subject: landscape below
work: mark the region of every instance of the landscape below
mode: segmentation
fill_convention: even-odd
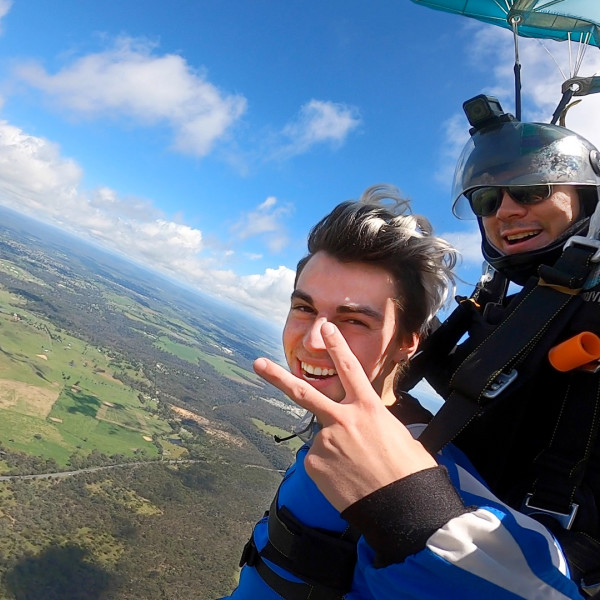
[[[43,600],[212,599],[231,591],[237,580],[239,555],[255,521],[262,515],[298,445],[297,441],[275,444],[273,434],[288,433],[299,413],[276,389],[266,386],[252,371],[251,362],[261,354],[280,360],[278,339],[260,322],[116,256],[5,209],[0,209],[0,566],[0,600]]]

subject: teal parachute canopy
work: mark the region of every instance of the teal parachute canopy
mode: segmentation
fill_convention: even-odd
[[[419,5],[476,19],[483,22],[509,29],[513,32],[515,43],[515,114],[520,120],[521,108],[521,87],[519,53],[517,40],[519,36],[580,43],[580,47],[571,78],[564,82],[561,99],[553,115],[552,123],[556,123],[559,118],[563,120],[572,97],[600,92],[600,75],[587,78],[576,77],[587,47],[592,45],[600,48],[600,0],[411,0]]]
[[[600,0],[412,0],[417,4],[439,10],[458,14],[512,30],[524,37],[542,38],[556,40],[571,40],[600,47]]]

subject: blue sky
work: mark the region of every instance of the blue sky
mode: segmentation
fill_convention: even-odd
[[[462,101],[483,92],[499,96],[506,110],[513,111],[512,34],[499,28],[418,6],[407,0],[332,0],[325,2],[286,0],[105,0],[96,3],[77,0],[0,0],[0,203],[59,226],[257,314],[277,325],[286,313],[295,264],[304,253],[307,230],[337,203],[357,196],[374,183],[393,183],[412,199],[414,211],[428,215],[438,233],[451,239],[464,252],[459,274],[471,284],[478,278],[481,260],[475,223],[457,221],[451,214],[449,200],[452,170],[469,130],[461,109]],[[568,44],[521,40],[524,119],[548,121],[558,101],[562,77],[547,48],[568,74]],[[571,111],[566,124],[600,146],[600,98],[590,97]],[[590,47],[580,75],[600,73],[600,51]]]

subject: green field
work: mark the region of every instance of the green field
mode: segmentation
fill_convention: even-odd
[[[283,438],[289,436],[290,432],[274,426],[269,425],[257,418],[252,418],[251,420],[257,428],[271,438],[276,435]],[[289,447],[294,453],[305,443],[300,438],[296,437],[281,443]]]
[[[231,380],[241,383],[252,385],[260,382],[261,380],[255,373],[241,368],[231,359],[225,356],[204,352],[200,348],[180,343],[167,336],[162,336],[154,342],[156,347],[164,351],[174,355],[192,364],[197,364],[199,360],[206,362],[212,366],[217,372]]]
[[[171,433],[171,426],[151,413],[156,404],[148,397],[141,403],[138,390],[124,385],[112,376],[117,362],[119,370],[129,369],[131,376],[141,381],[145,377],[131,365],[57,329],[51,324],[30,313],[17,303],[17,298],[0,289],[0,406],[3,410],[3,418],[0,422],[0,440],[6,447],[47,458],[53,458],[61,466],[66,466],[73,452],[88,454],[93,450],[107,455],[120,454],[127,456],[158,457],[159,449],[152,442],[153,435],[160,437]]]

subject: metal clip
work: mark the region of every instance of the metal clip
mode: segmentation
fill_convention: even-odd
[[[573,245],[577,245],[597,249],[591,259],[591,262],[595,263],[600,262],[600,240],[587,237],[583,236],[571,236],[564,245],[563,250]]]
[[[577,371],[584,372],[590,374],[595,374],[599,372],[600,370],[600,361],[593,361],[577,368]]]
[[[488,399],[492,399],[497,397],[501,393],[517,378],[518,372],[514,369],[507,373],[500,373],[487,387],[482,394],[482,396]]]
[[[585,576],[581,579],[580,584],[581,589],[589,596],[593,598],[600,590],[600,583],[594,583],[588,584],[585,580]]]
[[[521,507],[521,512],[528,515],[541,514],[550,516],[557,520],[564,529],[569,530],[574,522],[579,506],[578,504],[574,503],[571,504],[569,513],[562,513],[539,507],[530,504],[530,500],[533,495],[532,493],[528,493]]]

